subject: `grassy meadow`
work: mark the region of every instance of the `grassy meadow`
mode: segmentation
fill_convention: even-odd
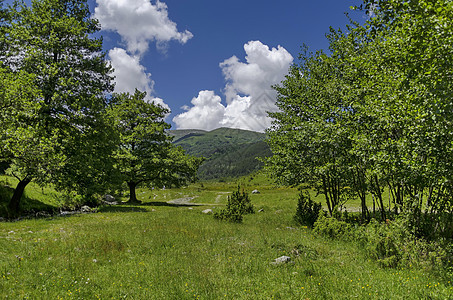
[[[310,229],[297,226],[292,219],[297,205],[297,190],[271,186],[261,177],[251,179],[247,177],[240,180],[248,192],[257,189],[262,193],[250,195],[256,211],[263,210],[252,215],[246,215],[242,224],[223,222],[214,219],[212,215],[201,213],[208,208],[215,210],[222,208],[226,202],[228,193],[237,188],[238,182],[210,182],[198,183],[185,188],[161,190],[139,189],[137,195],[144,204],[135,206],[129,205],[101,206],[97,213],[0,223],[0,298],[5,299],[449,299],[453,298],[452,282],[443,281],[427,270],[413,268],[387,269],[368,259],[365,253],[354,244],[326,239],[315,235]],[[27,198],[49,205],[56,205],[54,197],[49,197],[49,204],[44,201],[52,192],[32,187],[27,189]],[[270,263],[282,255],[291,256],[292,263],[276,265]],[[180,199],[186,200],[193,197],[190,204],[166,203],[171,200]],[[349,208],[354,209],[353,201]]]

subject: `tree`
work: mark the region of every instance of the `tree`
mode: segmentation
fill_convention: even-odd
[[[101,39],[91,36],[100,29],[98,21],[92,18],[85,0],[33,0],[28,7],[24,1],[17,1],[8,11],[11,17],[5,32],[5,47],[0,54],[5,71],[3,74],[18,86],[25,77],[32,92],[23,97],[20,93],[8,92],[4,101],[16,104],[11,110],[5,112],[6,116],[14,125],[2,128],[2,147],[12,164],[9,172],[18,179],[19,183],[9,204],[10,212],[17,212],[24,189],[31,180],[41,183],[52,183],[63,190],[78,187],[83,190],[96,179],[98,173],[92,162],[101,158],[109,158],[108,153],[100,154],[96,150],[109,148],[101,143],[110,141],[103,131],[105,121],[102,117],[106,105],[105,92],[112,91],[111,76],[111,68],[106,62]],[[82,175],[80,169],[89,172]]]
[[[452,96],[453,52],[453,8],[450,1],[435,1],[365,0],[362,7],[371,16],[365,24],[350,23],[345,33],[332,30],[328,36],[330,44],[330,55],[320,52],[301,55],[299,64],[292,67],[285,80],[275,88],[278,93],[277,104],[281,111],[270,115],[274,118],[273,126],[268,131],[268,141],[275,156],[266,162],[280,183],[295,185],[304,184],[320,189],[325,195],[330,210],[345,191],[347,197],[357,197],[361,198],[363,218],[367,216],[366,195],[372,193],[380,209],[382,220],[386,217],[382,195],[385,186],[389,191],[395,213],[404,211],[415,216],[415,221],[419,220],[424,207],[433,212],[449,212],[453,210],[452,192],[453,112]]]
[[[315,53],[305,53],[300,55],[300,64],[292,66],[289,74],[281,84],[274,87],[278,93],[277,105],[281,111],[269,114],[274,118],[272,127],[267,130],[268,137],[267,141],[274,155],[267,160],[267,167],[281,184],[296,186],[306,184],[324,194],[330,214],[346,200],[350,190],[351,179],[354,174],[350,166],[352,158],[348,154],[352,146],[349,128],[343,125],[349,121],[352,112],[344,96],[345,79],[342,75],[344,71],[337,62],[320,51]]]
[[[203,159],[186,155],[181,147],[176,147],[171,143],[172,139],[165,131],[171,126],[164,122],[164,116],[170,112],[161,106],[145,100],[146,92],[137,91],[132,95],[126,93],[114,94],[108,114],[113,120],[113,129],[119,135],[119,144],[114,156],[115,164],[120,173],[123,180],[127,183],[130,193],[129,202],[134,203],[139,202],[136,195],[136,188],[141,184],[147,184],[154,187],[161,187],[174,185],[179,186],[195,179],[196,172]]]

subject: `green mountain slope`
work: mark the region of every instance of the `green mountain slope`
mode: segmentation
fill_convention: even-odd
[[[262,133],[237,129],[221,128],[208,132],[200,130],[170,130],[169,133],[174,136],[174,143],[184,148],[189,155],[202,156],[207,159],[200,168],[198,175],[200,179],[215,179],[242,176],[258,170],[262,167],[262,163],[255,158],[260,157],[265,157],[271,155],[270,149],[264,141],[265,135]]]

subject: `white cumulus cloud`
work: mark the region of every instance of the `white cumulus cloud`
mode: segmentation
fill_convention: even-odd
[[[200,91],[197,97],[193,98],[191,102],[193,106],[185,112],[178,115],[173,118],[173,122],[176,124],[178,129],[195,129],[212,130],[221,127],[221,122],[225,113],[225,107],[222,105],[220,96],[215,95],[214,91],[203,90],[205,91]]]
[[[140,60],[138,56],[129,55],[126,50],[119,48],[115,48],[109,51],[109,56],[111,64],[114,69],[113,75],[115,76],[115,92],[120,93],[126,92],[132,94],[134,93],[136,89],[147,92],[147,98],[144,100],[159,104],[167,108],[169,108],[167,104],[165,104],[163,100],[159,98],[152,97],[154,82],[151,78],[151,74],[146,72],[145,68],[140,64]]]
[[[157,0],[154,5],[150,0],[96,0],[97,6],[95,9],[94,17],[99,20],[102,30],[106,30],[115,32],[119,34],[126,49],[118,48],[111,49],[109,52],[110,61],[114,69],[115,83],[115,92],[125,92],[134,93],[136,88],[142,91],[146,91],[148,95],[146,100],[160,104],[165,107],[169,108],[162,99],[150,96],[153,94],[154,81],[151,79],[151,75],[141,63],[141,60],[148,49],[150,43],[155,42],[158,48],[165,49],[167,43],[172,40],[176,40],[183,44],[194,36],[189,31],[179,32],[175,23],[169,19],[168,12],[168,8],[166,4]]]
[[[96,0],[98,5],[95,9],[94,17],[100,21],[103,30],[110,30],[118,33],[126,44],[129,52],[142,55],[149,48],[149,43],[155,41],[159,47],[172,40],[176,40],[184,44],[194,36],[190,31],[179,32],[177,28],[177,24],[170,20],[168,14],[168,8],[165,3],[158,1],[153,5],[149,0]]]
[[[119,48],[115,48],[109,51],[109,56],[111,64],[114,69],[115,83],[115,92],[126,92],[133,93],[136,88],[142,91],[146,91],[148,93],[152,93],[154,84],[154,82],[151,78],[151,74],[146,72],[144,66],[141,65],[139,57],[130,55],[123,49]]]
[[[276,92],[270,87],[282,81],[287,73],[290,66],[293,61],[293,57],[286,49],[281,46],[271,49],[259,41],[250,41],[243,46],[246,54],[244,63],[235,56],[225,60],[219,65],[224,75],[226,82],[225,90],[226,106],[223,106],[220,101],[215,107],[211,106],[206,106],[201,103],[195,105],[183,114],[185,118],[179,118],[181,114],[173,119],[179,128],[189,128],[202,121],[198,119],[189,120],[189,116],[201,116],[206,110],[211,115],[215,115],[218,120],[209,122],[211,128],[214,123],[218,127],[223,127],[238,128],[257,131],[263,131],[271,125],[271,121],[267,114],[268,111],[276,111]],[[199,125],[195,128],[210,130]]]

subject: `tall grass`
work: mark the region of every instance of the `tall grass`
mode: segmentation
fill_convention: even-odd
[[[249,185],[250,189],[259,187],[261,194],[250,196],[256,210],[263,208],[263,212],[245,216],[243,224],[232,224],[218,221],[200,211],[208,208],[219,209],[225,204],[227,192],[234,191],[236,183],[227,184],[211,183],[202,187],[198,184],[185,189],[163,190],[140,190],[138,195],[145,202],[139,206],[123,205],[102,208],[101,213],[15,222],[0,222],[0,295],[4,298],[17,299],[269,299],[450,299],[453,294],[452,282],[443,282],[423,270],[414,268],[385,269],[368,260],[363,252],[350,243],[328,240],[315,235],[308,229],[296,226],[292,220],[297,204],[297,190]],[[182,206],[166,204],[168,200],[187,196],[196,197],[193,201],[205,205],[195,206]],[[293,263],[278,265],[270,264],[274,259],[283,255],[291,256]]]

